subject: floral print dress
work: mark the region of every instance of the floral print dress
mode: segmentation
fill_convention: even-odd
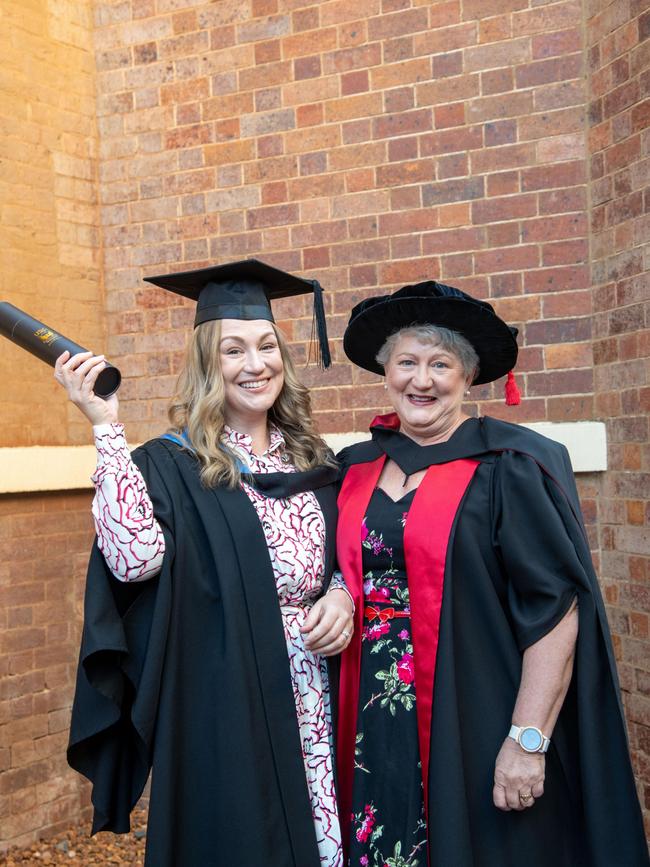
[[[408,586],[406,577],[403,538],[406,519],[416,491],[412,491],[396,502],[378,487],[371,498],[363,524],[364,623],[362,637],[360,686],[353,789],[353,809],[349,867],[427,867],[426,829],[416,715],[416,702]]]

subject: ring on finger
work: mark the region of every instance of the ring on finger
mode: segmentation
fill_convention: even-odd
[[[519,794],[519,798],[522,803],[522,804],[526,805],[529,801],[533,799],[532,792],[528,793],[529,794],[524,794],[520,792]]]
[[[342,630],[340,634],[346,641],[350,638],[350,633],[346,630]]]

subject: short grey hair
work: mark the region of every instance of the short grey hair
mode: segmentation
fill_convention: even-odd
[[[458,332],[444,327],[440,327],[428,324],[414,324],[402,328],[389,336],[384,343],[376,356],[376,361],[384,368],[392,355],[398,342],[402,337],[413,336],[422,344],[438,346],[458,359],[466,376],[474,380],[479,372],[479,358],[472,344],[462,335]]]

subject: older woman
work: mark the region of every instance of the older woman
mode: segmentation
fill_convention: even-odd
[[[269,298],[313,291],[311,283],[252,260],[153,279],[158,285],[198,300],[194,334],[170,411],[171,433],[150,441],[129,456],[115,396],[104,402],[93,395],[93,384],[104,362],[90,354],[59,358],[55,375],[94,426],[98,454],[93,511],[98,535],[88,573],[84,629],[68,755],[70,763],[93,781],[94,830],[128,831],[129,814],[153,768],[145,864],[155,867],[342,867],[342,852],[334,789],[327,668],[323,657],[341,651],[350,636],[352,605],[344,587],[322,594],[333,564],[336,465],[313,427],[307,390],[298,382],[285,344],[271,314]]]
[[[471,384],[488,383],[510,372],[517,358],[516,332],[495,315],[491,306],[450,287],[429,281],[355,306],[343,341],[348,357],[360,367],[384,375],[387,397],[396,412],[373,421],[371,442],[349,447],[341,455],[345,475],[339,497],[338,554],[340,567],[356,604],[356,632],[342,660],[338,752],[341,824],[350,867],[642,867],[648,860],[629,758],[612,652],[602,602],[593,571],[566,449],[528,430],[488,418],[470,418],[461,406]]]

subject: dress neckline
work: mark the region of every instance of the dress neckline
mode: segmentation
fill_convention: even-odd
[[[403,496],[396,500],[392,498],[390,494],[381,487],[380,486],[376,486],[374,491],[378,491],[394,505],[404,502],[407,498],[416,493],[417,489],[418,488],[414,488],[404,494]]]

